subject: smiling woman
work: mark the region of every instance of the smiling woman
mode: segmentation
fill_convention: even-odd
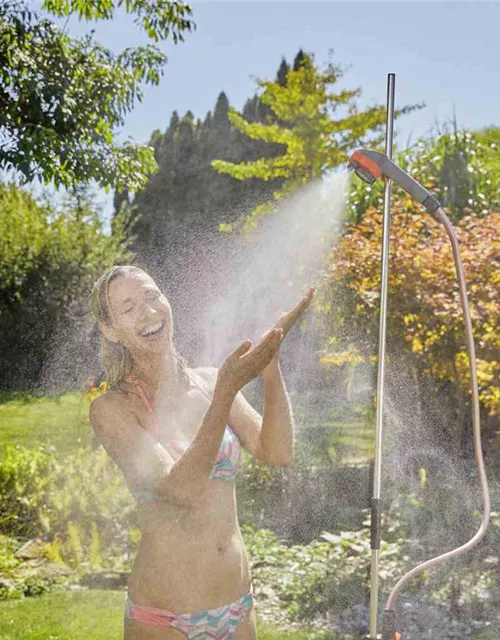
[[[276,357],[283,337],[307,308],[312,298],[312,290],[289,313],[285,313],[252,350],[249,340],[241,344],[223,363],[219,370],[212,368],[189,369],[173,344],[173,315],[168,301],[148,274],[134,266],[114,266],[95,283],[90,300],[102,337],[101,355],[111,389],[93,401],[90,410],[90,423],[101,443],[123,473],[128,486],[138,503],[142,537],[128,583],[124,623],[126,640],[155,640],[213,638],[221,640],[254,640],[256,624],[248,557],[238,522],[234,480],[237,475],[242,445],[257,459],[284,467],[293,456],[293,423],[291,409]],[[239,391],[260,372],[264,378],[264,414],[261,418]]]
[[[138,338],[152,340],[167,335],[170,345],[170,365],[175,364],[179,377],[188,383],[185,361],[175,349],[172,339],[172,312],[166,297],[161,293],[152,278],[138,267],[126,265],[113,267],[107,270],[95,284],[91,298],[92,311],[101,328],[101,359],[105,368],[110,388],[116,391],[122,391],[125,378],[132,372],[133,354],[141,349]],[[144,306],[149,307],[149,314],[144,318]],[[151,361],[147,369],[151,369]]]

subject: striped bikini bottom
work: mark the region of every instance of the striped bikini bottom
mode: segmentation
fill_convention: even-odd
[[[230,604],[205,611],[191,614],[177,614],[158,608],[133,604],[127,595],[125,603],[125,619],[131,619],[146,625],[172,627],[181,632],[190,640],[212,639],[217,640],[232,640],[238,626],[250,608],[253,601],[253,589],[251,584],[249,592]]]

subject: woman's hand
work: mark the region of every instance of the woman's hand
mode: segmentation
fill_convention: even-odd
[[[277,352],[285,331],[281,328],[277,327],[270,330],[259,342],[254,348],[250,350],[251,342],[247,340],[228,356],[219,369],[217,379],[216,390],[228,395],[234,399],[239,391],[262,371],[267,367]]]
[[[228,356],[219,369],[216,386],[217,390],[235,397],[241,389],[260,373],[264,371],[271,363],[277,363],[277,356],[280,345],[283,339],[297,321],[305,312],[309,306],[315,291],[313,286],[290,312],[283,312],[273,327],[262,337],[254,348],[250,350],[251,342],[247,340]]]
[[[275,329],[282,329],[284,338],[286,335],[296,322],[305,312],[308,308],[315,292],[315,287],[311,287],[308,291],[306,295],[301,299],[291,311],[282,313],[278,320],[272,328],[271,331]]]
[[[283,312],[275,324],[270,331],[277,329],[282,329],[284,338],[297,321],[305,312],[308,308],[315,292],[315,287],[311,287],[308,291],[306,295],[299,301],[293,309],[288,312]],[[278,366],[278,350],[272,359],[268,367],[267,374]],[[264,334],[263,339],[269,334],[268,333]],[[263,374],[265,374],[267,370],[263,370]]]

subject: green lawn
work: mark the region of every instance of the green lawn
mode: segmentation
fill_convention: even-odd
[[[48,397],[37,398],[21,394],[0,397],[0,457],[6,444],[19,444],[26,447],[33,447],[39,444],[52,444],[59,450],[70,450],[77,444],[80,437],[80,444],[90,443],[92,432],[88,422],[88,415],[89,401],[84,394],[72,393],[52,398]]]
[[[54,592],[38,597],[0,602],[0,639],[5,640],[122,640],[125,591],[92,590],[72,592]],[[258,621],[258,640],[333,640],[333,636],[305,631],[283,633]]]

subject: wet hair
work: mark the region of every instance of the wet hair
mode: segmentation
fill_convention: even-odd
[[[90,304],[93,316],[96,322],[111,326],[113,322],[109,301],[109,285],[111,281],[120,276],[129,276],[135,274],[149,275],[139,267],[131,265],[116,265],[107,269],[94,284],[90,297]],[[131,372],[133,363],[130,351],[123,345],[109,340],[101,333],[100,360],[106,372],[107,381],[110,389],[117,391],[123,391],[123,383],[126,376]],[[187,372],[187,361],[174,348],[174,355],[176,359],[178,375],[188,389],[192,385]]]

